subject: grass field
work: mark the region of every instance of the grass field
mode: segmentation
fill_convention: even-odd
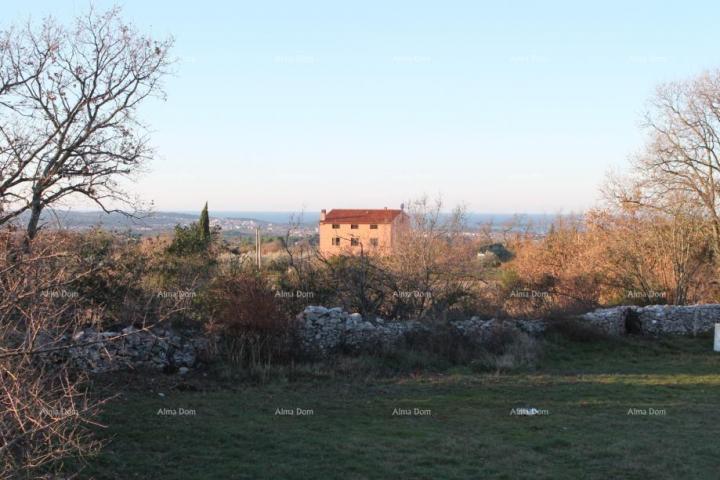
[[[107,407],[102,419],[109,427],[99,433],[111,442],[82,472],[81,478],[116,479],[357,479],[374,478],[441,479],[479,478],[536,479],[720,479],[720,354],[712,354],[710,338],[694,339],[616,341],[593,343],[549,342],[540,367],[534,371],[482,374],[455,367],[441,372],[366,378],[360,373],[341,375],[307,375],[292,381],[279,379],[263,385],[232,384],[190,379],[174,387],[161,381],[132,387]],[[538,408],[547,414],[532,416],[511,416],[513,407]],[[277,415],[277,408],[312,410],[312,415]],[[417,409],[429,415],[393,415],[394,409]],[[158,415],[162,408],[175,409],[179,415]],[[631,408],[645,410],[649,415],[627,415]],[[194,411],[194,415],[180,415],[180,408]]]

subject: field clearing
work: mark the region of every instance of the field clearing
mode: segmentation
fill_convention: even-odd
[[[233,384],[190,379],[175,388],[161,382],[131,389],[108,405],[102,419],[109,427],[99,433],[112,442],[82,473],[81,478],[116,479],[147,478],[166,479],[247,479],[484,478],[703,479],[719,477],[720,467],[717,444],[720,432],[720,354],[712,353],[710,338],[677,340],[640,340],[587,343],[549,342],[541,365],[537,370],[512,373],[479,373],[456,367],[433,373],[400,374],[382,378],[359,375],[309,375],[290,381],[280,378],[261,385]],[[532,416],[512,415],[515,408],[537,408],[541,414]],[[283,408],[294,415],[283,415]]]

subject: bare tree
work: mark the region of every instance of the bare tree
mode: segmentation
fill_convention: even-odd
[[[626,298],[628,292],[635,292],[631,299],[640,299],[644,302],[659,301],[680,304],[698,301],[709,278],[713,278],[713,242],[712,226],[702,208],[695,200],[680,192],[671,192],[663,199],[662,208],[631,203],[609,204],[606,208],[589,212],[587,228],[596,236],[596,243],[602,244],[602,264],[604,281],[608,286],[619,288]]]
[[[340,302],[344,308],[357,311],[365,317],[371,318],[380,312],[381,308],[394,289],[395,281],[383,258],[374,252],[368,250],[361,240],[358,244],[359,250],[349,251],[345,254],[326,257],[319,251],[315,251],[316,258],[327,270],[335,295],[336,300]],[[349,242],[352,237],[339,237]]]
[[[307,268],[307,263],[314,257],[315,252],[310,243],[304,240],[297,242],[293,246],[293,236],[296,235],[303,223],[304,210],[297,215],[292,213],[288,221],[288,227],[285,235],[282,240],[282,246],[288,261],[288,269],[293,271],[298,281],[298,286],[303,290],[307,291],[311,282],[308,278],[308,275],[312,275],[314,271]]]
[[[408,203],[409,228],[403,230],[398,239],[398,245],[389,261],[397,280],[395,296],[397,300],[395,315],[422,317],[430,313],[439,314],[447,312],[448,308],[467,295],[471,286],[478,281],[472,260],[476,257],[472,243],[464,234],[466,230],[465,210],[461,207],[455,208],[450,214],[444,214],[442,200],[438,198],[431,202],[426,196]]]
[[[0,33],[0,226],[28,211],[27,238],[33,239],[38,231],[40,215],[45,208],[71,195],[88,198],[106,212],[137,213],[137,204],[122,189],[118,179],[135,174],[152,155],[146,128],[138,119],[138,107],[147,97],[163,95],[162,80],[169,72],[171,62],[169,51],[173,44],[173,39],[153,40],[122,21],[119,9],[115,8],[105,13],[91,12],[76,19],[72,27],[63,26],[48,18],[38,27],[30,24]]]
[[[654,208],[669,213],[675,209],[674,199],[680,196],[690,200],[701,208],[711,227],[715,253],[720,252],[720,70],[714,70],[687,81],[668,83],[658,88],[645,121],[650,137],[643,153],[636,159],[631,182],[611,181],[608,193],[621,203]]]

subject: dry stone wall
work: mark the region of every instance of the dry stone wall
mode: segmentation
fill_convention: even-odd
[[[90,329],[78,332],[69,342],[71,347],[67,351],[71,361],[78,368],[95,373],[126,369],[146,368],[160,370],[167,369],[184,373],[196,364],[199,353],[207,347],[207,339],[197,334],[180,334],[172,329],[160,328],[149,330],[139,330],[131,326],[118,331],[110,331],[100,332]]]
[[[73,364],[86,371],[97,372],[144,368],[186,373],[198,363],[198,357],[208,348],[209,340],[199,333],[185,332],[181,333],[169,328],[156,328],[152,330],[137,330],[132,326],[121,330],[101,332],[90,329],[83,330],[67,340],[69,348],[66,352]],[[319,306],[309,306],[297,316],[299,344],[303,352],[314,355],[323,356],[339,352],[372,351],[397,344],[413,333],[433,334],[436,325],[414,321],[389,321],[379,318],[363,318],[359,313],[348,313],[339,308],[327,308]],[[613,335],[639,334],[648,335],[696,335],[713,331],[715,323],[720,323],[720,304],[686,306],[624,306],[594,310],[576,318]],[[498,328],[515,329],[534,336],[542,335],[545,329],[545,322],[538,320],[502,320],[474,318],[449,323],[451,331],[472,341],[482,342],[496,333]]]
[[[415,321],[388,321],[377,317],[364,319],[359,313],[348,313],[339,308],[327,308],[319,306],[310,306],[297,316],[300,344],[305,353],[314,354],[322,356],[341,351],[371,351],[400,343],[409,335],[417,333],[432,334],[437,325]],[[539,334],[545,329],[542,322],[518,320],[514,321],[505,321],[472,317],[471,319],[451,322],[450,327],[452,332],[474,341],[481,342],[499,328],[517,329],[532,334]]]
[[[715,323],[720,323],[720,304],[678,306],[668,305],[657,305],[641,307],[633,306],[623,306],[601,309],[581,315],[579,319],[597,327],[604,331],[614,335],[636,334],[655,335],[688,335],[692,336],[713,331]]]
[[[380,318],[365,319],[358,313],[350,314],[339,308],[326,308],[318,306],[310,306],[297,316],[302,349],[307,352],[325,354],[340,351],[361,351],[395,344],[403,340],[405,336],[417,332],[433,333],[434,325],[415,321],[386,321]],[[624,306],[600,309],[582,315],[576,318],[612,335],[640,334],[645,335],[696,335],[713,331],[715,323],[720,323],[720,305],[670,306],[659,305],[642,307],[634,306]],[[534,336],[543,335],[547,324],[541,320],[505,320],[472,318],[467,320],[451,322],[450,326],[454,332],[473,341],[481,342],[496,332],[499,327],[519,330]]]

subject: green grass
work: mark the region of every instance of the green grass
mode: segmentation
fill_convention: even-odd
[[[198,391],[183,391],[162,383],[133,388],[107,406],[102,419],[109,427],[99,433],[111,443],[83,470],[81,478],[116,479],[363,479],[367,478],[450,479],[470,478],[545,479],[693,479],[718,478],[720,471],[720,355],[710,352],[710,339],[582,343],[551,340],[538,370],[507,374],[477,374],[458,366],[440,373],[407,375],[367,381],[362,375],[308,377],[292,382],[278,380],[259,386],[200,383]],[[522,417],[509,415],[513,407],[533,407],[550,411],[548,416]],[[313,416],[276,416],[277,407],[313,409]],[[393,408],[431,409],[432,416],[392,416]],[[665,409],[664,416],[628,416],[628,408]],[[196,416],[159,416],[159,408],[194,409]]]

